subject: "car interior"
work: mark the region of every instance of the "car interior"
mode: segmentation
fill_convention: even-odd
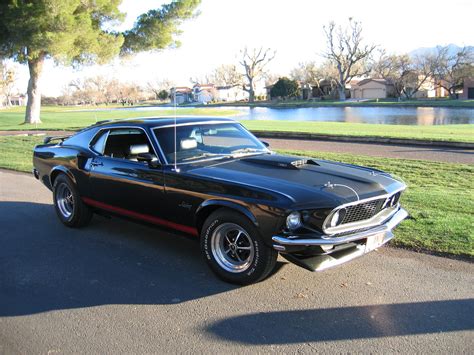
[[[144,153],[148,153],[153,151],[149,141],[145,133],[140,130],[111,130],[106,141],[103,155],[114,158],[125,159],[133,161],[137,161],[137,155]]]

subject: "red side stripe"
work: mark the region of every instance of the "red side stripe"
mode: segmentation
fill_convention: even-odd
[[[196,236],[198,236],[198,232],[195,228],[179,224],[156,217],[128,210],[101,202],[85,197],[81,198],[86,204],[123,215],[129,216],[133,218],[140,219],[147,222],[163,226],[180,231]]]

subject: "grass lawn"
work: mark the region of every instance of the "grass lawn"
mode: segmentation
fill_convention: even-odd
[[[409,186],[402,199],[402,203],[408,210],[412,218],[402,223],[396,230],[396,237],[391,244],[422,251],[427,251],[460,256],[474,257],[474,191],[472,183],[474,179],[474,166],[469,165],[395,159],[377,158],[353,155],[302,151],[282,151],[288,154],[309,156],[379,168],[401,177]],[[28,172],[32,170],[32,150],[35,144],[42,142],[42,137],[0,137],[0,167]]]
[[[395,231],[396,238],[390,244],[417,250],[463,256],[474,257],[474,166],[465,164],[456,164],[426,161],[378,158],[346,154],[327,153],[311,151],[294,151],[286,150],[281,153],[307,156],[378,168],[391,173],[403,179],[408,187],[402,197],[401,203],[410,213],[411,219],[404,221]]]
[[[372,136],[390,138],[449,141],[466,142],[474,142],[474,125],[470,124],[437,125],[429,126],[401,125],[372,124],[339,122],[315,122],[293,121],[281,121],[243,120],[242,123],[250,130],[254,132],[263,131],[296,132],[330,135],[353,136]]]
[[[70,107],[46,106],[42,108],[41,115],[42,124],[37,126],[23,124],[25,107],[17,107],[0,111],[0,130],[73,130],[85,127],[101,120],[143,117],[169,116],[175,114],[172,108],[164,110],[144,111],[135,111],[122,109],[103,111],[97,109],[97,107]],[[232,116],[238,112],[229,108],[230,109],[191,108],[187,108],[178,110],[178,115],[222,116]],[[111,109],[110,105],[107,109]]]

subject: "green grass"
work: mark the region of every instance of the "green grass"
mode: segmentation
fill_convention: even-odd
[[[405,100],[399,101],[396,99],[382,99],[378,100],[374,99],[373,100],[359,101],[350,101],[328,100],[319,101],[297,100],[275,101],[258,101],[253,103],[243,102],[220,103],[207,105],[210,106],[239,106],[262,107],[334,107],[363,107],[367,106],[378,107],[392,107],[396,106],[405,107],[455,107],[474,108],[474,100],[455,100],[445,99],[415,100]]]
[[[0,111],[0,130],[33,130],[37,129],[44,130],[75,130],[92,124],[99,120],[145,117],[170,116],[174,114],[172,107],[168,110],[140,111],[122,110],[112,110],[106,111],[94,110],[98,107],[69,107],[47,106],[42,108],[41,115],[42,124],[36,125],[38,126],[23,124],[25,107],[6,109]],[[185,108],[178,111],[178,115],[222,116],[232,116],[238,112],[231,109],[227,110],[221,109],[218,110],[210,108]],[[83,111],[85,110],[93,110],[95,111]]]
[[[8,136],[4,137],[0,136],[0,168],[4,168],[19,171],[28,172],[32,172],[32,154],[34,146],[42,143],[44,137],[34,137]]]
[[[425,161],[377,158],[345,154],[326,153],[311,151],[294,151],[286,150],[281,152],[286,154],[301,155],[372,167],[384,170],[402,178],[409,187],[403,195],[401,202],[410,214],[411,218],[403,222],[396,230],[396,237],[391,244],[416,250],[461,256],[474,257],[474,166],[465,164],[456,164]]]
[[[309,156],[372,167],[384,170],[401,177],[409,186],[402,198],[402,204],[409,212],[412,218],[402,223],[396,230],[396,237],[391,244],[416,250],[433,252],[474,258],[474,194],[473,190],[474,172],[474,166],[470,165],[432,162],[424,161],[378,158],[344,154],[326,153],[310,151],[281,151],[288,154]],[[32,168],[32,150],[34,145],[42,142],[42,137],[0,137],[0,167],[21,171],[30,172]]]
[[[396,138],[426,140],[454,141],[461,142],[474,142],[474,125],[470,124],[440,125],[425,126],[403,125],[370,124],[358,123],[334,122],[315,122],[293,121],[279,121],[273,120],[267,121],[253,120],[243,120],[242,123],[250,130],[254,132],[265,131],[292,132],[300,132],[316,134],[348,136],[370,136],[390,138]]]

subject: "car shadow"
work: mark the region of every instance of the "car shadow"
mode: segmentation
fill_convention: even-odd
[[[234,290],[236,286],[222,282],[212,274],[201,255],[197,241],[158,229],[115,218],[106,221],[104,217],[95,216],[90,226],[80,229],[71,229],[64,226],[58,221],[52,205],[27,202],[0,202],[0,316],[18,316],[53,310],[80,308],[108,304],[167,304],[183,302]]]
[[[229,318],[215,322],[203,330],[222,340],[251,345],[275,345],[297,343],[373,338],[471,330],[474,330],[474,299],[463,299],[461,300],[433,301],[425,302],[348,307],[257,313]]]

